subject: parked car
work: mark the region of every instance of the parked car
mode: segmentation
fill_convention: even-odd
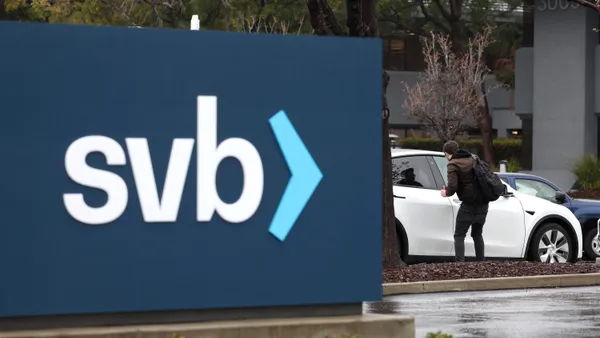
[[[600,257],[600,241],[598,238],[598,219],[600,219],[600,201],[581,199],[575,199],[569,196],[550,181],[539,176],[522,173],[503,173],[497,173],[502,180],[519,192],[544,199],[554,203],[560,204],[566,207],[572,211],[578,220],[582,229],[583,239],[583,247],[584,255],[589,259],[595,259]]]
[[[446,198],[440,196],[441,187],[447,184],[447,160],[442,152],[406,149],[390,149],[392,154],[394,207],[402,260],[411,263],[419,261],[450,260],[454,258],[453,234],[455,226],[455,219],[460,203],[456,195]],[[490,258],[512,259],[523,258],[536,261],[557,262],[573,262],[582,256],[582,235],[578,220],[570,210],[563,206],[543,199],[520,193],[507,185],[508,194],[491,203],[483,232],[486,248],[485,255]],[[474,256],[474,244],[468,233],[465,242],[465,256]]]

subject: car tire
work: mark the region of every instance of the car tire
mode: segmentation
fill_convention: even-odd
[[[576,260],[577,254],[574,249],[573,241],[574,241],[564,227],[555,223],[544,223],[535,232],[530,243],[529,254],[529,260],[552,263],[560,263],[573,262]]]
[[[408,239],[405,231],[401,223],[396,219],[395,221],[396,225],[396,231],[397,235],[399,252],[401,260],[402,260],[405,264],[408,258]]]
[[[600,242],[597,238],[597,229],[598,228],[594,227],[585,234],[584,239],[583,245],[584,253],[588,259],[594,260],[600,257]]]

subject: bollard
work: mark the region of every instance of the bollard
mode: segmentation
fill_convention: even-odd
[[[499,163],[499,171],[503,173],[507,172],[507,166],[508,162],[505,160],[501,160]]]
[[[191,21],[191,30],[200,30],[200,23],[199,16],[197,15],[193,15]]]

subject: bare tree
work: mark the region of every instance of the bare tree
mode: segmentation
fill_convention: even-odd
[[[304,17],[301,18],[298,23],[298,28],[296,32],[290,32],[290,22],[284,20],[280,21],[276,17],[262,18],[261,16],[251,15],[247,17],[240,13],[237,24],[241,32],[252,33],[280,34],[285,35],[292,33],[299,35],[302,29],[304,22]]]
[[[581,6],[589,8],[594,10],[600,13],[600,0],[589,0],[591,1],[585,0],[568,0],[570,1],[581,5]],[[595,29],[595,31],[598,31],[598,29]]]
[[[427,65],[424,73],[416,85],[411,86],[404,84],[407,95],[404,104],[407,116],[418,122],[425,128],[435,133],[441,140],[445,141],[457,139],[465,128],[472,125],[481,117],[482,111],[481,107],[485,104],[484,99],[494,87],[485,88],[484,82],[489,70],[483,61],[484,51],[490,42],[491,28],[488,27],[470,39],[466,49],[457,54],[453,49],[451,38],[447,35],[439,33],[431,33],[429,38],[423,40],[423,54]]]
[[[480,0],[476,1],[460,0],[396,0],[386,2],[381,6],[380,19],[389,28],[428,37],[431,30],[449,35],[449,39],[452,43],[452,50],[457,54],[462,53],[467,44],[468,39],[478,33],[491,22],[508,21],[514,19],[514,14],[520,12],[523,4],[521,0]],[[480,108],[479,119],[476,121],[482,136],[482,156],[485,161],[491,164],[495,162],[495,156],[493,147],[492,118],[489,106],[485,96],[484,101]]]
[[[186,2],[183,0],[99,0],[99,3],[117,13],[131,26],[143,26],[159,27],[161,26],[173,28],[179,28],[182,23],[187,25],[189,23],[181,19],[185,17],[185,10]],[[72,5],[69,1],[63,2]]]
[[[590,8],[600,14],[600,0],[567,0],[576,3],[584,7]],[[596,33],[600,32],[600,28],[593,28],[593,29]]]

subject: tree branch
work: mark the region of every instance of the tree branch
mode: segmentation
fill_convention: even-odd
[[[406,21],[395,7],[390,7],[389,9],[392,13],[392,15],[388,15],[385,11],[380,11],[379,15],[380,17],[380,22],[388,22],[394,25],[396,30],[403,30],[417,35],[424,36],[428,36],[429,33],[422,28],[423,24],[419,27],[410,27],[403,22]],[[407,9],[415,5],[411,5],[400,9],[400,11]]]
[[[426,20],[427,20],[431,22],[447,34],[451,30],[444,25],[438,20],[434,17],[430,15],[426,8],[424,0],[418,0],[419,6]]]
[[[100,1],[103,5],[108,7],[113,11],[124,17],[129,23],[130,26],[139,26],[139,25],[133,18],[125,8],[115,6],[111,1],[105,0],[100,0]]]
[[[590,2],[586,0],[568,0],[568,1],[576,3],[584,7],[586,7],[594,10],[595,11],[600,13],[600,1],[598,0],[595,1],[595,3]]]
[[[449,22],[455,21],[454,19],[453,21],[454,10],[453,1],[451,0],[449,1],[451,8],[452,12],[452,16],[451,14],[445,6],[443,6],[440,0],[434,0],[434,2],[440,11],[445,20],[447,20]]]

